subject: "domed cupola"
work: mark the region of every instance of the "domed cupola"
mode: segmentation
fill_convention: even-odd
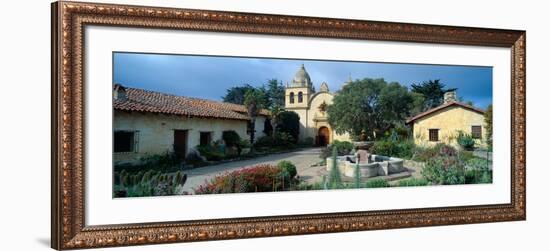
[[[304,64],[301,65],[301,66],[295,74],[295,75],[290,85],[290,87],[311,87],[312,85],[311,79],[305,68]]]

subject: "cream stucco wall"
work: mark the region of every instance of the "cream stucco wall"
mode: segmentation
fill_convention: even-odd
[[[328,123],[327,113],[319,110],[319,106],[324,102],[328,105],[332,104],[333,94],[326,92],[319,92],[309,96],[304,96],[304,103],[300,104],[301,103],[296,104],[297,100],[295,98],[295,104],[289,104],[289,94],[291,90],[295,92],[297,90],[303,88],[287,88],[286,107],[287,110],[296,112],[300,118],[300,129],[299,140],[302,141],[309,137],[315,139],[321,127],[326,127],[329,129],[330,135],[329,143],[336,139],[342,141],[350,141],[349,134],[336,134],[332,129]]]
[[[334,95],[328,92],[321,92],[315,94],[312,98],[310,102],[308,113],[308,120],[307,124],[310,129],[309,132],[309,136],[314,138],[318,134],[319,128],[323,127],[323,126],[328,128],[330,132],[330,136],[329,143],[332,143],[333,140],[346,141],[350,141],[349,133],[342,134],[338,134],[333,131],[331,127],[328,123],[328,117],[327,113],[319,110],[319,108],[324,101],[327,105],[331,105],[333,101]]]
[[[200,141],[200,132],[212,132],[212,141],[221,140],[223,131],[230,130],[234,130],[244,139],[249,139],[250,137],[247,133],[247,121],[239,120],[204,119],[205,118],[188,118],[180,116],[147,113],[115,111],[113,122],[113,130],[137,131],[138,136],[137,151],[133,153],[114,153],[113,158],[115,162],[120,162],[137,160],[141,157],[151,154],[162,154],[168,151],[173,151],[174,135],[174,130],[188,130],[187,137],[187,147],[186,152],[189,153],[191,149],[198,145]],[[265,117],[259,116],[256,122],[256,137],[264,136],[263,129]]]
[[[485,146],[485,137],[484,118],[483,114],[458,106],[451,106],[414,121],[413,128],[413,136],[417,145],[433,145],[439,143],[445,143],[457,146],[456,137],[459,130],[463,131],[471,135],[471,126],[482,126],[482,136],[481,140],[476,140],[476,144],[480,146]],[[439,129],[439,142],[433,142],[429,141],[429,129]]]
[[[285,90],[285,108],[293,109],[294,108],[307,108],[309,100],[310,95],[312,94],[310,88],[306,87],[286,87]],[[303,101],[302,102],[298,102],[298,96],[299,92],[302,92],[303,97]],[[294,93],[294,103],[291,103],[290,100],[291,93]]]
[[[293,111],[297,113],[300,119],[299,139],[297,140],[302,141],[306,138],[311,134],[311,129],[307,129],[308,114],[307,114],[309,98],[311,93],[309,88],[305,87],[285,87],[285,109],[289,111]],[[303,93],[303,98],[302,102],[298,102],[298,95],[299,91]],[[291,104],[290,99],[291,93],[294,93],[294,102]]]

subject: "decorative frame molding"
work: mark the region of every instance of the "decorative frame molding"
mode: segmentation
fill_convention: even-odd
[[[383,229],[491,222],[526,220],[526,171],[525,167],[526,133],[526,35],[525,31],[492,29],[337,19],[197,10],[72,2],[54,2],[52,6],[52,157],[51,187],[52,191],[52,210],[51,247],[57,249],[68,249],[227,239]],[[511,161],[512,165],[511,184],[511,204],[504,204],[418,209],[389,210],[282,216],[203,220],[94,226],[85,226],[84,175],[84,120],[83,65],[84,29],[86,25],[98,25],[223,32],[246,33],[352,39],[505,47],[511,49],[512,123]]]

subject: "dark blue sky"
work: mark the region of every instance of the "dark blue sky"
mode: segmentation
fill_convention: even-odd
[[[388,82],[398,82],[403,85],[409,86],[413,83],[419,83],[432,79],[439,79],[450,88],[458,88],[457,93],[459,97],[463,97],[464,101],[472,101],[476,107],[484,108],[492,102],[492,67],[409,64],[357,62],[325,61],[294,59],[276,59],[202,56],[122,53],[114,53],[114,81],[125,86],[151,90],[185,96],[197,97],[216,100],[220,100],[228,88],[244,84],[249,84],[253,86],[260,86],[270,79],[275,78],[285,83],[290,82],[300,65],[304,63],[317,91],[322,82],[327,82],[331,91],[337,90],[350,76],[354,79],[369,78],[383,78]]]

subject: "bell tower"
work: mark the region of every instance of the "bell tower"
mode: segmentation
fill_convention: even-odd
[[[310,77],[305,68],[304,64],[302,64],[296,73],[290,84],[287,83],[285,90],[285,108],[293,110],[298,109],[308,109],[309,99],[314,94],[313,88],[313,84]]]

